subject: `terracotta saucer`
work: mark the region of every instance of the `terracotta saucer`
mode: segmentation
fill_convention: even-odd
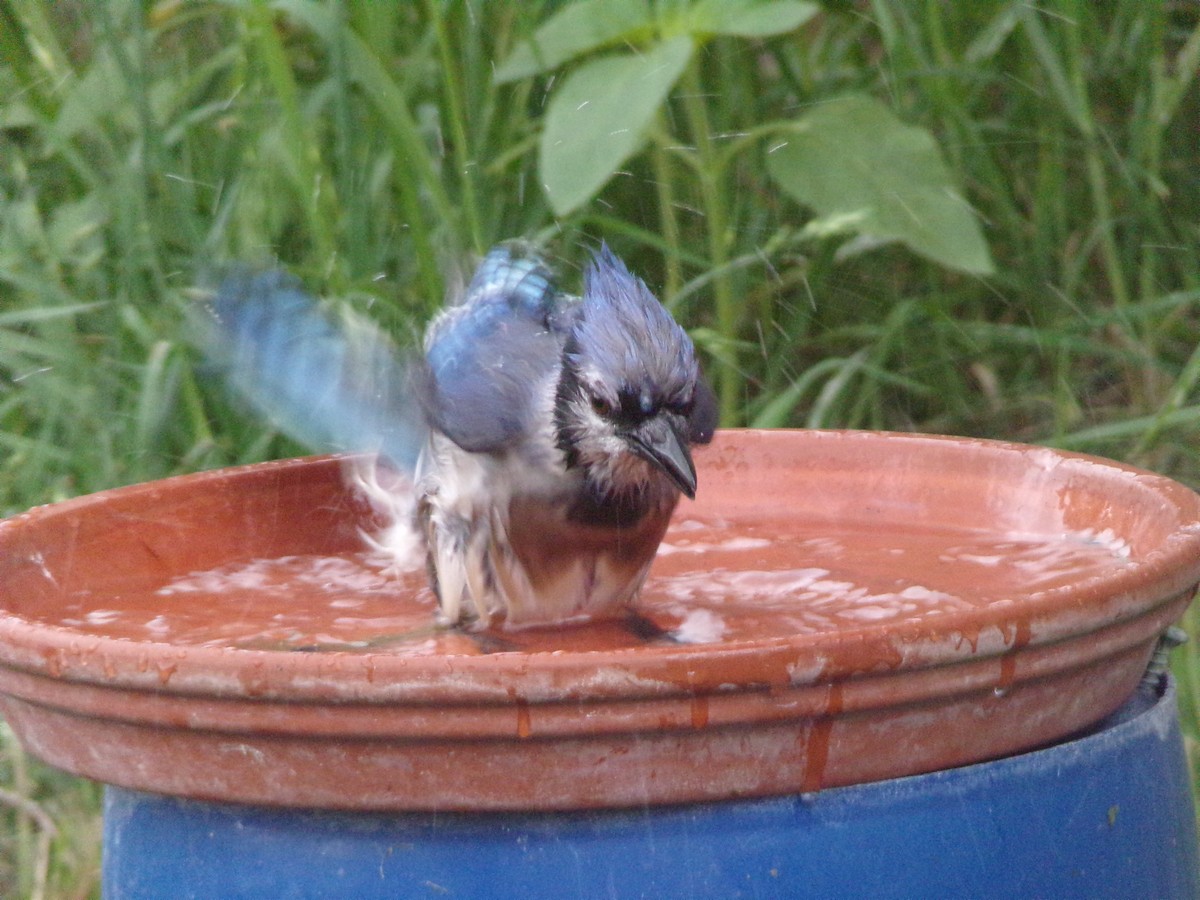
[[[1084,729],[1118,707],[1136,686],[1160,632],[1182,614],[1200,579],[1200,496],[1168,479],[1103,460],[1027,446],[953,438],[856,432],[730,431],[698,455],[699,499],[681,504],[634,617],[570,628],[474,634],[433,625],[433,601],[420,571],[398,572],[369,552],[359,532],[379,524],[343,481],[337,458],[300,459],[198,474],[81,497],[0,522],[0,709],[30,751],[60,768],[121,786],[206,799],[324,808],[487,810],[609,807],[782,794],[935,770],[1039,747]]]

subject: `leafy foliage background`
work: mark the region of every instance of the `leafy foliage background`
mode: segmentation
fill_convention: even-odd
[[[190,349],[184,317],[192,285],[229,260],[284,263],[318,292],[365,310],[401,335],[415,334],[480,253],[497,240],[520,235],[545,245],[571,288],[587,251],[605,237],[692,331],[720,391],[725,424],[918,430],[1032,441],[1116,457],[1200,485],[1200,100],[1200,6],[1172,0],[917,2],[894,0],[502,3],[455,2],[60,2],[0,0],[0,511],[6,514],[83,491],[299,451],[230,404]],[[85,896],[96,891],[96,789],[37,766],[1,731],[0,776],[14,798],[0,842],[0,893]],[[1200,691],[1200,657],[1193,646],[1175,659],[1193,751]],[[40,843],[37,809],[57,824],[54,842]]]

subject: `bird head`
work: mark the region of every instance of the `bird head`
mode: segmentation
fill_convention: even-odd
[[[586,272],[580,311],[566,342],[555,410],[558,445],[566,455],[568,466],[579,466],[600,495],[622,495],[670,486],[692,498],[698,482],[689,445],[710,441],[715,423],[715,400],[701,374],[691,340],[641,280],[631,274],[624,264],[603,243]]]

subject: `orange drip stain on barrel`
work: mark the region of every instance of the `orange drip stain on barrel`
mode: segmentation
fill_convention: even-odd
[[[828,760],[832,728],[835,720],[841,714],[843,707],[842,685],[838,683],[831,683],[825,714],[815,720],[808,733],[805,772],[801,787],[802,792],[813,792],[821,789]]]
[[[1016,666],[1016,662],[1015,655],[1011,652],[1001,657],[1000,662],[1000,672],[995,691],[999,696],[1007,693],[1015,682]]]
[[[532,731],[530,710],[527,701],[520,699],[514,699],[514,705],[516,710],[517,732],[517,738],[526,739],[531,736]]]
[[[1003,696],[1011,689],[1016,679],[1016,655],[1029,644],[1032,636],[1030,623],[1028,619],[1020,619],[1013,624],[1014,634],[1010,650],[1000,658],[1000,670],[998,682],[995,691],[998,696]]]
[[[161,686],[166,686],[177,669],[176,664],[168,664],[160,662],[157,666],[158,679]]]
[[[709,719],[709,704],[707,696],[693,696],[691,700],[691,719],[693,728],[697,729],[701,729],[707,726]]]

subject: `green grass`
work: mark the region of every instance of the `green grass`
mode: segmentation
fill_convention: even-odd
[[[648,142],[592,200],[558,215],[542,191],[537,149],[546,108],[572,67],[497,85],[493,69],[560,4],[219,2],[100,3],[0,0],[0,512],[179,472],[264,458],[291,449],[262,425],[237,414],[198,368],[180,324],[188,287],[222,260],[281,261],[319,291],[349,297],[400,333],[410,333],[441,303],[447,272],[497,239],[520,235],[545,243],[570,278],[587,244],[603,236],[655,287],[692,332],[721,381],[726,424],[866,427],[950,433],[1030,441],[1128,460],[1200,487],[1200,90],[1200,6],[1167,0],[926,2],[831,0],[801,29],[761,40],[709,34],[655,117]],[[988,275],[949,270],[896,243],[878,247],[816,221],[767,172],[771,130],[847,94],[868,95],[936,137],[951,177],[979,216],[995,267]],[[96,788],[41,767],[0,730],[0,798],[0,891],[29,897],[39,878],[38,814],[54,821],[45,897],[96,894],[98,821]],[[1193,761],[1200,759],[1200,648],[1195,641],[1174,658]]]

